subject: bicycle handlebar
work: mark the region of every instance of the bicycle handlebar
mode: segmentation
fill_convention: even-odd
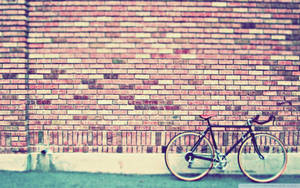
[[[274,115],[270,115],[269,119],[265,121],[258,121],[258,120],[260,116],[261,115],[256,115],[256,117],[251,120],[253,122],[259,124],[265,124],[273,120],[274,121],[275,120],[275,116]]]

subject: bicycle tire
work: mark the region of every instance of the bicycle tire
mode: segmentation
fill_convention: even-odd
[[[253,135],[256,138],[254,143],[251,136],[250,136],[243,142],[239,150],[238,155],[238,163],[242,173],[246,176],[251,180],[255,182],[265,183],[274,181],[281,176],[286,168],[287,162],[287,155],[285,147],[279,139],[272,135],[263,133]],[[259,152],[255,151],[255,146],[254,148],[255,141]],[[263,157],[259,158],[261,157],[257,154],[260,152]]]
[[[213,165],[214,150],[210,141],[205,137],[201,140],[200,144],[193,153],[199,156],[205,156],[210,160],[205,160],[196,158],[192,159],[193,163],[190,167],[189,163],[186,159],[186,154],[190,152],[191,149],[200,137],[201,135],[197,133],[193,132],[186,132],[178,135],[171,139],[167,146],[165,154],[165,162],[167,167],[172,174],[177,178],[181,180],[188,181],[193,181],[198,180],[205,176],[211,169]]]

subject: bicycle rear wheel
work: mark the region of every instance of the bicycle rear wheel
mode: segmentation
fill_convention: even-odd
[[[273,136],[268,134],[255,134],[254,136],[255,140],[253,140],[251,136],[246,139],[241,146],[239,150],[238,156],[238,160],[239,166],[244,175],[245,175],[251,180],[256,182],[260,182],[264,183],[273,181],[277,179],[284,171],[286,167],[287,161],[287,155],[284,146],[280,140]],[[257,147],[254,146],[256,142]]]
[[[166,149],[165,156],[165,161],[166,165],[172,174],[179,179],[187,181],[193,181],[198,180],[203,177],[209,172],[213,165],[214,150],[210,142],[206,137],[202,138],[201,142],[193,153],[191,153],[191,150],[195,144],[199,139],[201,135],[197,133],[191,132],[186,132],[178,135],[173,138],[169,143]]]

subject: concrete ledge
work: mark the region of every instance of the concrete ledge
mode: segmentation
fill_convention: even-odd
[[[25,171],[27,166],[27,154],[0,154],[0,170],[15,171]]]
[[[34,153],[29,155],[25,154],[0,154],[0,170],[14,171],[39,170],[46,171],[50,170],[65,171],[82,172],[105,173],[132,174],[169,174],[164,161],[164,154],[128,154],[106,153],[47,153],[44,157],[39,153]],[[240,170],[237,163],[237,158],[236,154],[231,154],[228,159],[229,163],[224,172],[215,168],[209,173],[234,174],[241,174]],[[288,156],[288,165],[285,174],[300,174],[300,166],[298,165],[300,160],[300,153],[290,153]],[[54,168],[48,167],[51,162]]]

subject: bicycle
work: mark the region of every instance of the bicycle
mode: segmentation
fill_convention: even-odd
[[[259,121],[259,114],[255,117],[248,120],[246,125],[236,126],[213,125],[209,122],[212,116],[200,116],[201,119],[207,122],[208,126],[202,133],[192,132],[187,132],[181,133],[173,137],[169,142],[166,148],[165,155],[165,162],[167,167],[172,174],[180,180],[191,181],[199,180],[209,173],[213,166],[220,169],[224,169],[228,163],[226,157],[241,143],[242,143],[238,151],[238,165],[243,174],[251,180],[255,182],[265,183],[273,181],[280,177],[286,168],[287,164],[287,155],[285,147],[281,141],[273,135],[265,133],[255,133],[253,130],[253,123],[264,124],[273,120],[274,124],[275,118],[272,114],[267,121]],[[238,128],[246,128],[249,130],[231,146],[224,154],[219,151],[215,139],[213,129],[215,127]],[[208,137],[209,132],[211,137],[212,144]]]

